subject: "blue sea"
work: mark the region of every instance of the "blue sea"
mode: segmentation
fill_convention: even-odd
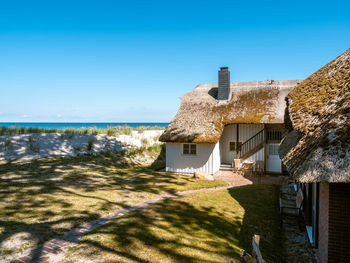
[[[0,126],[10,127],[39,128],[52,129],[81,128],[87,128],[92,127],[101,128],[106,128],[114,126],[124,126],[126,125],[135,128],[142,126],[153,126],[166,127],[170,123],[158,122],[147,122],[143,123],[129,122],[95,122],[97,123],[91,122],[0,122]]]

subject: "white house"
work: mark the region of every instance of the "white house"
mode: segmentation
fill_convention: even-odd
[[[166,171],[178,173],[193,173],[198,170],[213,174],[220,170],[220,166],[230,167],[235,159],[248,160],[252,162],[263,161],[266,172],[277,173],[282,173],[282,164],[278,154],[278,147],[283,134],[283,127],[286,104],[285,97],[301,80],[230,82],[230,73],[227,67],[221,67],[219,73],[219,84],[200,84],[195,89],[181,97],[182,102],[179,111],[159,139],[166,143]]]

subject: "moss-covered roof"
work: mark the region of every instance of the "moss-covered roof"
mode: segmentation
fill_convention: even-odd
[[[228,101],[216,101],[217,88],[217,84],[203,84],[199,85],[192,91],[181,97],[182,102],[179,111],[159,139],[164,142],[184,142],[207,143],[216,143],[219,139],[226,124],[239,123],[284,123],[285,98],[289,91],[302,81],[299,80],[285,80],[281,81],[261,81],[239,82],[231,83],[232,98]]]
[[[290,93],[288,97],[289,111],[293,132],[288,135],[281,145],[280,152],[283,161],[294,178],[301,182],[350,182],[350,49],[313,74],[302,82],[294,89]]]

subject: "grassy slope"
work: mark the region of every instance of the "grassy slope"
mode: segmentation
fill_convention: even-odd
[[[88,259],[98,262],[229,262],[230,259],[239,258],[241,248],[251,253],[251,239],[254,233],[261,235],[261,246],[263,255],[268,262],[283,262],[282,232],[279,228],[278,196],[279,190],[278,186],[270,185],[251,185],[243,187],[220,191],[199,193],[184,197],[160,202],[140,211],[135,211],[100,228],[83,238],[80,243],[68,251],[66,257],[67,262],[75,262],[79,259],[83,261]]]
[[[88,221],[105,214],[109,211],[133,205],[162,194],[166,193],[198,188],[225,185],[226,183],[219,181],[212,182],[193,179],[187,176],[162,173],[143,168],[120,168],[119,162],[111,157],[101,156],[84,156],[80,157],[35,161],[24,163],[0,163],[0,250],[2,244],[18,233],[23,232],[29,233],[31,239],[37,239],[40,243],[61,233],[80,223]],[[16,251],[6,251],[7,255]]]

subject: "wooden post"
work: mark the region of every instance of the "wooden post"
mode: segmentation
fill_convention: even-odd
[[[239,125],[237,122],[236,127],[236,159],[240,158],[240,156],[238,154],[238,149],[239,135]]]
[[[252,239],[253,255],[253,257],[257,259],[258,263],[264,263],[259,247],[260,240],[260,236],[258,235],[254,235]]]
[[[262,172],[266,173],[267,165],[267,142],[266,144],[267,140],[267,128],[265,123],[264,126],[264,137],[263,141],[264,140],[263,144],[264,150],[264,171]]]

